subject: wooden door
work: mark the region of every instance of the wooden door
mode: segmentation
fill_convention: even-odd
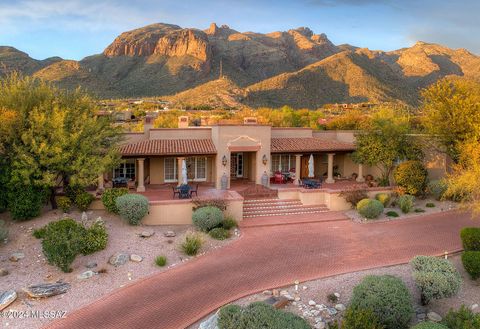
[[[300,178],[307,178],[309,173],[308,162],[309,164],[309,156],[302,156],[301,161],[301,174]]]

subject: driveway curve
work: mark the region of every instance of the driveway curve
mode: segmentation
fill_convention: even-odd
[[[305,281],[340,274],[384,266],[406,263],[415,255],[442,255],[445,251],[454,252],[461,250],[460,229],[466,226],[480,226],[480,221],[471,219],[470,214],[457,212],[443,213],[388,222],[359,224],[347,220],[287,225],[242,228],[242,238],[229,245],[193,260],[181,266],[136,282],[70,314],[64,319],[49,324],[47,328],[116,328],[166,328],[171,329],[184,328],[221,306],[244,296],[268,289],[290,284],[296,280]]]

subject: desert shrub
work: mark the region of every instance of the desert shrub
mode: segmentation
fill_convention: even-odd
[[[95,198],[93,195],[87,192],[83,191],[82,193],[78,193],[76,196],[75,200],[75,204],[80,211],[86,211]]]
[[[427,192],[431,195],[438,201],[440,201],[443,197],[448,187],[447,182],[444,180],[434,180],[429,183],[427,188]]]
[[[83,193],[84,191],[85,193],[85,188],[80,185],[74,184],[68,184],[65,188],[65,195],[71,200],[75,200],[77,196],[78,195]]]
[[[81,249],[82,254],[87,255],[105,249],[108,241],[108,233],[106,229],[105,225],[103,221],[96,221],[92,226],[87,229],[84,236],[82,250]]]
[[[194,211],[192,218],[193,224],[198,228],[203,231],[207,232],[212,229],[220,225],[224,219],[222,211],[219,208],[211,206],[207,206],[205,207],[201,207]]]
[[[202,238],[199,234],[195,233],[190,233],[185,236],[185,239],[181,246],[182,251],[187,255],[192,256],[198,254],[199,250],[200,250],[203,243],[203,239]]]
[[[215,207],[219,209],[223,212],[227,209],[227,201],[223,199],[201,199],[197,198],[193,200],[194,207],[193,208],[194,211],[200,208],[205,207]]]
[[[238,227],[238,224],[236,220],[232,216],[226,215],[222,223],[221,224],[224,229],[229,230],[233,228]]]
[[[104,206],[106,210],[113,213],[118,214],[118,210],[116,206],[116,199],[120,196],[127,194],[128,194],[128,189],[126,188],[113,188],[109,189],[106,189],[102,195],[101,199]]]
[[[380,322],[376,314],[372,310],[366,309],[357,309],[350,307],[345,311],[342,323],[341,329],[383,329],[385,328]]]
[[[230,232],[227,230],[221,227],[217,227],[219,228],[215,228],[209,231],[209,235],[214,239],[219,240],[224,240],[229,238],[230,236]]]
[[[390,275],[376,276],[371,275],[365,277],[354,289],[349,307],[356,309],[369,310],[373,311],[382,325],[387,329],[403,329],[408,327],[413,311],[411,296],[406,286],[400,279]]]
[[[331,293],[327,295],[327,300],[332,303],[337,303],[338,299],[337,295],[333,294],[335,293]]]
[[[421,322],[410,329],[450,329],[444,325],[439,323],[429,322]]]
[[[1,220],[0,221],[0,242],[5,241],[8,237],[8,230],[5,225],[5,221]]]
[[[415,256],[410,263],[413,271],[413,277],[417,287],[420,291],[422,304],[427,305],[432,299],[439,299],[453,296],[459,291],[462,281],[460,274],[457,270],[448,260],[430,256]]]
[[[462,305],[458,311],[453,310],[451,309],[445,316],[442,323],[450,329],[476,329],[480,328],[480,314],[473,313],[470,309],[463,305]]]
[[[426,211],[424,209],[420,208],[415,208],[414,211],[416,213],[423,213]]]
[[[68,197],[64,196],[59,196],[61,197],[57,197],[56,201],[58,206],[64,213],[68,213],[70,210],[72,206],[72,202],[71,201]]]
[[[462,228],[460,235],[462,240],[464,251],[480,251],[480,228],[472,227]]]
[[[43,202],[45,201],[45,190],[31,186],[17,186],[16,188],[9,191],[8,204],[8,209],[13,219],[18,220],[25,220],[33,218],[39,216]]]
[[[465,269],[470,275],[473,280],[480,278],[480,251],[465,251],[462,255],[462,262]]]
[[[405,194],[406,195],[402,195],[397,198],[397,203],[404,214],[409,213],[412,209],[414,207],[415,197],[411,195]]]
[[[357,203],[357,211],[364,217],[370,219],[378,218],[379,215],[383,212],[384,208],[383,204],[380,201],[372,199],[364,199]]]
[[[141,195],[137,194],[126,194],[121,196],[117,197],[116,202],[116,208],[120,217],[127,221],[130,225],[138,225],[143,218],[148,214],[149,210],[149,202],[147,198]]]
[[[167,258],[164,256],[157,256],[155,259],[155,264],[160,267],[161,267],[165,266],[167,262]]]
[[[253,328],[272,329],[276,329],[280,328],[285,329],[308,329],[312,327],[302,318],[292,313],[276,309],[272,306],[262,302],[255,302],[245,307],[241,307],[236,305],[228,305],[221,308],[219,312],[218,325],[219,329],[249,329]]]
[[[365,189],[349,189],[344,191],[343,191],[338,195],[344,198],[347,202],[351,204],[352,208],[355,208],[360,201],[364,199],[368,199],[368,195]]]
[[[399,214],[395,211],[389,211],[385,214],[389,217],[395,217],[393,218],[399,217]]]
[[[386,207],[388,206],[391,200],[390,194],[386,193],[379,193],[375,195],[375,199],[379,201]]]
[[[426,203],[425,207],[426,206],[428,208],[434,208],[435,206],[435,204],[433,203]]]
[[[428,173],[424,166],[422,162],[418,161],[410,160],[411,161],[406,161],[398,165],[394,172],[394,178],[398,186],[404,188],[407,194],[415,195],[419,195],[424,193],[426,189],[428,182]]]

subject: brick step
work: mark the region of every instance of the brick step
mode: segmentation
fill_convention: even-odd
[[[271,213],[278,212],[287,212],[285,211],[291,212],[298,211],[315,210],[320,209],[324,210],[325,209],[329,210],[328,209],[325,205],[317,205],[313,206],[297,205],[298,206],[283,208],[278,207],[262,208],[261,207],[249,209],[248,210],[244,209],[244,213],[254,213],[273,212]]]
[[[244,212],[246,211],[250,211],[268,209],[292,209],[304,207],[302,203],[291,203],[289,204],[261,204],[249,206],[244,206],[243,208]]]
[[[295,202],[297,203],[301,201],[297,199],[285,199],[271,198],[265,199],[252,199],[244,200],[244,205],[260,204],[277,203],[286,203]]]
[[[260,217],[283,216],[287,216],[292,215],[292,216],[306,214],[324,213],[329,212],[329,208],[318,208],[314,210],[299,210],[291,212],[287,211],[281,212],[273,212],[257,213],[245,214],[244,212],[243,219]]]

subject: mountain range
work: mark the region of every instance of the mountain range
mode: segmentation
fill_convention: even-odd
[[[101,98],[149,97],[155,96],[186,105],[274,107],[288,105],[297,108],[316,108],[327,103],[388,102],[399,102],[412,105],[418,104],[420,90],[441,78],[451,76],[460,76],[480,80],[480,57],[464,49],[453,49],[435,44],[418,42],[411,47],[392,51],[375,51],[346,44],[335,45],[323,34],[315,34],[309,28],[303,27],[283,32],[274,32],[266,34],[236,31],[225,25],[218,27],[214,22],[205,30],[158,23],[122,33],[100,54],[90,56],[78,61],[54,57],[43,60],[37,60],[12,47],[0,46],[0,77],[14,71],[44,79],[66,88],[82,87]]]

